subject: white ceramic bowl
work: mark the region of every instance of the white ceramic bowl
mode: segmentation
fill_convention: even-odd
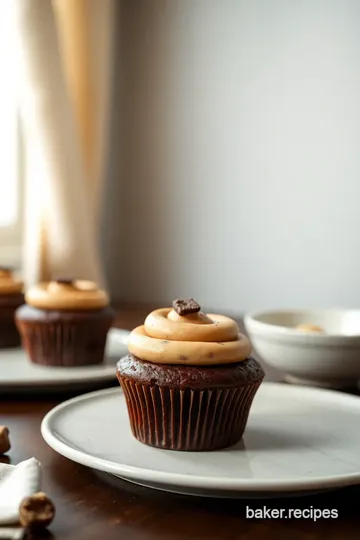
[[[255,352],[267,363],[284,373],[287,380],[292,382],[337,388],[353,386],[360,377],[360,310],[280,310],[246,314],[245,319],[245,326]],[[303,324],[317,325],[323,329],[324,333],[299,331],[296,327]]]

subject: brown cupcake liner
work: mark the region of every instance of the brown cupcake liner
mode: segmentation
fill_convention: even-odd
[[[136,439],[145,444],[159,448],[180,451],[208,451],[232,446],[240,440],[245,430],[251,404],[261,381],[244,386],[234,388],[218,389],[184,389],[155,386],[140,384],[118,374],[119,380],[125,395],[132,432]]]
[[[0,306],[0,349],[7,348],[17,347],[21,345],[21,340],[15,321],[15,316],[16,306]]]
[[[27,352],[30,360],[34,363],[46,366],[83,366],[103,363],[107,334],[112,321],[107,319],[87,321],[76,321],[62,320],[42,322],[18,319],[17,323],[21,334],[23,345]]]

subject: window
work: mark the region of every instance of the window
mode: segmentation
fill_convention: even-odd
[[[21,221],[22,207],[21,202],[22,198],[21,193],[22,183],[20,179],[20,141],[17,117],[16,88],[15,83],[14,60],[11,55],[12,47],[11,25],[9,25],[7,17],[0,17],[0,24],[0,155],[0,265],[18,265],[20,260],[21,240]]]

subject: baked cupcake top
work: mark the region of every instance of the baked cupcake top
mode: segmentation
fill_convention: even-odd
[[[146,318],[144,325],[135,328],[131,333],[128,339],[128,346],[129,352],[138,358],[149,362],[169,364],[196,365],[214,365],[234,363],[244,360],[249,356],[251,349],[250,342],[244,335],[240,334],[237,322],[227,317],[216,314],[205,314],[201,312],[201,307],[192,299],[187,300],[175,300],[172,308],[161,308],[150,313]]]
[[[104,290],[98,288],[95,282],[83,280],[61,279],[60,278],[53,281],[41,283],[29,289],[25,295],[25,300],[28,305],[36,308],[50,310],[90,310],[101,309],[109,304],[109,300],[108,296]]]
[[[0,295],[12,295],[21,294],[23,287],[23,282],[15,277],[11,269],[3,267],[0,267]]]

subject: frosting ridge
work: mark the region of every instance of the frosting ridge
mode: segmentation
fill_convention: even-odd
[[[94,282],[83,280],[71,280],[59,279],[49,282],[41,283],[29,289],[25,296],[26,303],[36,308],[54,310],[78,310],[99,309],[108,305],[109,301],[108,296],[104,290],[98,288]]]
[[[180,315],[171,308],[161,308],[152,312],[146,317],[144,325],[139,326],[132,331],[128,339],[128,348],[130,353],[143,360],[157,363],[199,365],[215,365],[238,362],[244,360],[249,356],[251,349],[250,343],[246,336],[240,334],[237,323],[231,318],[216,314],[205,314],[201,312]]]

